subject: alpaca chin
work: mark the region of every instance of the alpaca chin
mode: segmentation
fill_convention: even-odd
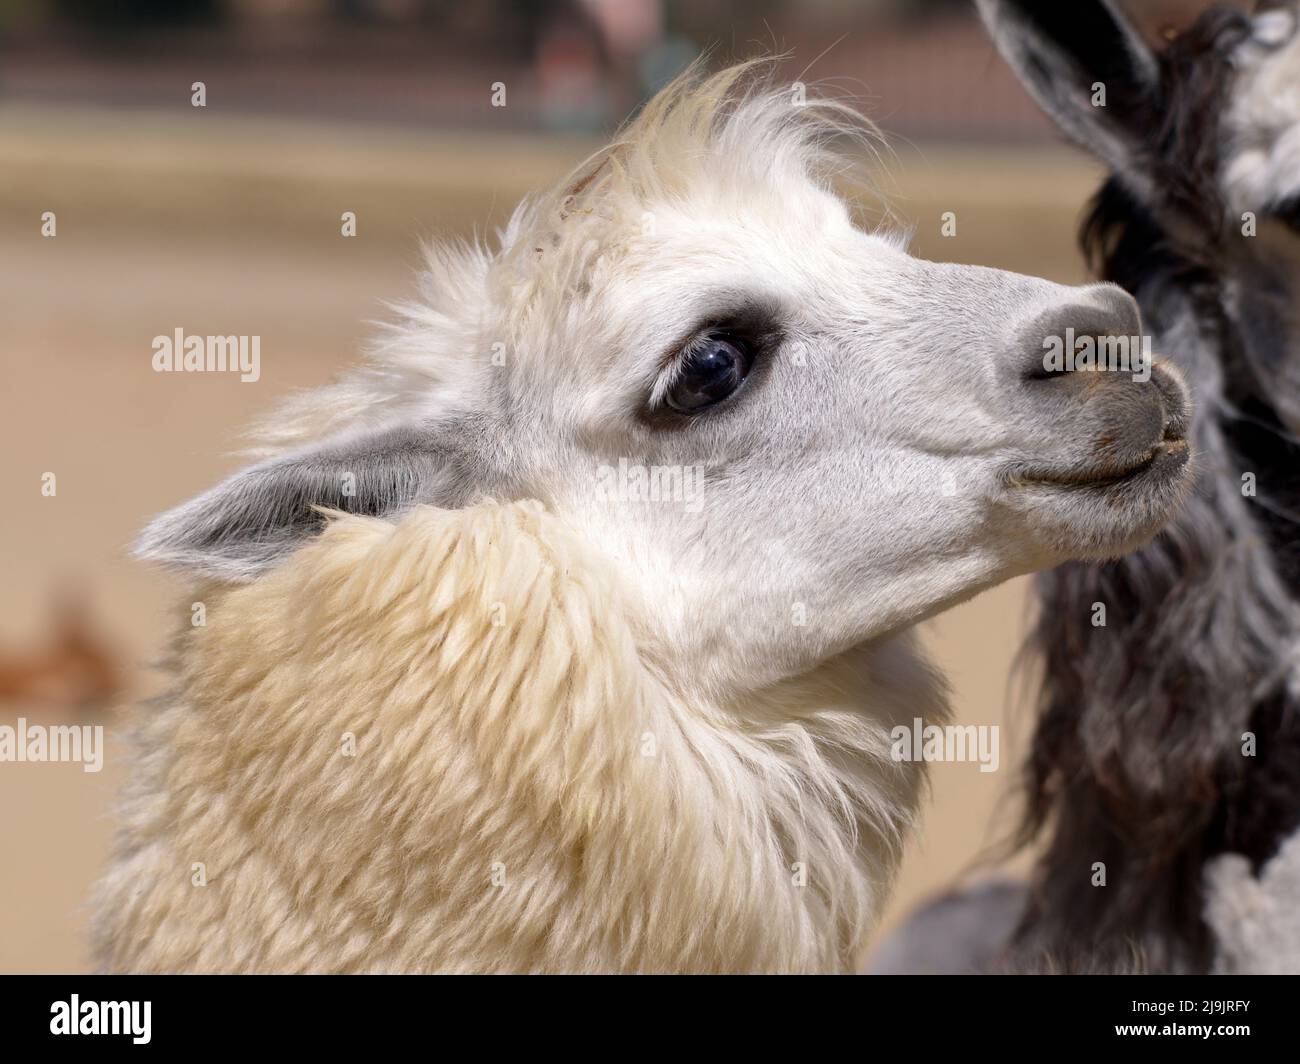
[[[1195,465],[1186,442],[1157,453],[1154,459],[1135,473],[1108,481],[1060,483],[1048,482],[1031,483],[1021,488],[1021,508],[1033,513],[1038,535],[1059,559],[1112,560],[1138,549],[1150,542],[1177,512],[1195,481]]]
[[[890,759],[892,724],[945,718],[944,691],[907,636],[853,651],[739,704],[687,705],[640,656],[637,618],[622,602],[617,577],[537,503],[488,503],[455,511],[418,507],[396,522],[340,516],[314,541],[255,584],[207,587],[208,624],[185,630],[177,647],[177,691],[162,705],[143,710],[133,730],[137,761],[112,868],[98,888],[94,934],[98,962],[104,970],[147,972],[531,972],[846,971],[859,962],[923,785],[923,765]]]

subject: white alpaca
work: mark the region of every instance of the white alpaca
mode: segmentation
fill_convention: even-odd
[[[139,549],[199,578],[208,621],[178,640],[175,696],[140,715],[136,768],[117,854],[96,898],[95,946],[103,968],[138,971],[841,971],[854,968],[880,908],[922,788],[922,765],[891,758],[890,728],[946,717],[942,685],[918,654],[909,626],[997,581],[1068,558],[1115,554],[1149,537],[1175,506],[1186,477],[1183,388],[1172,375],[1044,374],[1045,336],[1138,331],[1133,303],[1109,285],[1072,289],[991,270],[915,261],[896,238],[861,231],[828,184],[842,162],[830,145],[853,121],[843,109],[752,86],[741,69],[680,83],[651,102],[622,138],[553,192],[517,210],[497,249],[433,250],[422,295],[366,367],[289,407],[271,435],[283,452],[153,523]]]

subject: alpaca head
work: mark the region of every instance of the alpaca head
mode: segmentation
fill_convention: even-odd
[[[1204,316],[1226,315],[1235,333],[1224,346],[1236,346],[1241,359],[1228,388],[1235,403],[1262,402],[1292,432],[1300,431],[1300,325],[1294,309],[1300,301],[1300,8],[1294,0],[1261,0],[1253,16],[1225,7],[1210,8],[1189,28],[1153,50],[1111,0],[1086,0],[1053,6],[1022,0],[979,0],[979,8],[1001,52],[1033,95],[1064,132],[1103,161],[1113,174],[1099,201],[1085,240],[1113,278],[1132,291],[1171,279],[1200,282],[1196,310]]]
[[[368,366],[289,407],[269,430],[282,452],[157,520],[144,535],[140,553],[219,579],[251,580],[320,528],[319,506],[383,515],[419,502],[455,508],[475,497],[539,499],[617,566],[665,645],[712,689],[744,689],[799,672],[845,649],[885,636],[996,581],[1072,557],[1110,557],[1149,538],[1174,509],[1186,480],[1185,393],[1175,371],[1098,372],[1048,373],[1044,362],[1053,337],[1135,337],[1141,332],[1134,301],[1110,284],[1070,288],[990,269],[926,262],[909,256],[898,238],[861,229],[831,184],[844,162],[833,143],[872,136],[845,108],[754,83],[753,67],[685,79],[650,102],[620,138],[551,192],[519,207],[495,249],[438,247],[430,253],[422,301],[407,306]]]

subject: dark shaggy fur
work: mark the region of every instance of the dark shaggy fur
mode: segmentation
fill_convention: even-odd
[[[1025,967],[1039,967],[1041,958],[1086,958],[1086,968],[1131,969],[1136,951],[1150,970],[1205,971],[1213,963],[1213,944],[1202,917],[1201,874],[1205,861],[1228,850],[1245,854],[1258,866],[1300,825],[1300,700],[1287,687],[1287,665],[1297,639],[1296,598],[1300,588],[1300,449],[1255,372],[1242,324],[1228,311],[1223,288],[1232,271],[1247,268],[1235,251],[1217,185],[1218,122],[1232,72],[1225,56],[1250,30],[1243,15],[1214,10],[1160,54],[1160,128],[1151,130],[1151,172],[1169,210],[1148,210],[1112,178],[1096,198],[1082,231],[1083,247],[1100,274],[1136,295],[1158,346],[1186,370],[1199,406],[1194,441],[1201,465],[1196,493],[1173,524],[1148,548],[1111,564],[1070,564],[1039,578],[1040,615],[1028,649],[1044,663],[1040,715],[1026,776],[1027,810],[1019,841],[1046,843],[1010,956]],[[1256,473],[1259,497],[1242,497],[1242,472]],[[1095,602],[1106,604],[1108,626],[1094,629],[1089,620]],[[1092,887],[1089,867],[1105,862],[1107,888]],[[1256,735],[1257,757],[1243,757],[1243,733]]]

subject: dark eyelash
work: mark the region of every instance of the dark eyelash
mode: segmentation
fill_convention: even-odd
[[[664,361],[665,367],[681,364],[699,344],[712,337],[720,337],[739,341],[750,347],[756,358],[778,345],[782,338],[781,328],[774,312],[767,308],[755,305],[738,308],[726,314],[711,316],[697,325],[685,341],[676,345]]]
[[[747,350],[753,359],[757,359],[759,355],[759,344],[752,334],[731,326],[717,325],[698,332],[682,347],[674,358],[667,379],[669,386],[694,355],[710,340],[725,340]]]

